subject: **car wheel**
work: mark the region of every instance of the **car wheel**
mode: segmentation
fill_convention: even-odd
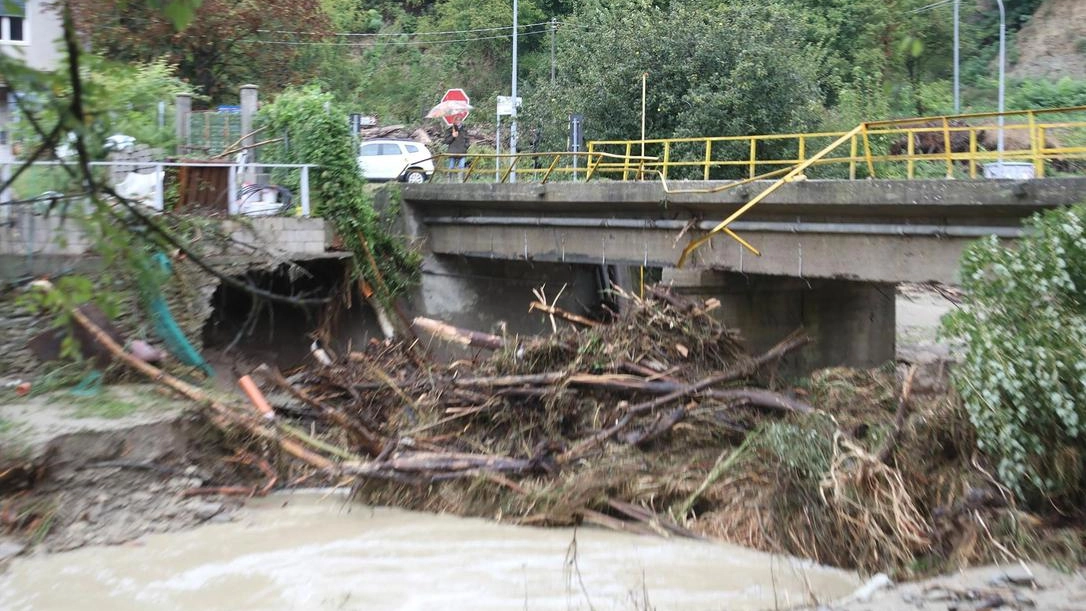
[[[413,184],[420,184],[426,182],[426,177],[425,173],[419,170],[411,170],[406,173],[405,178],[405,182]]]

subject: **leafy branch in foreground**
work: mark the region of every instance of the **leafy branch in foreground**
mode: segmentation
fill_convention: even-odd
[[[38,160],[66,139],[75,153],[74,161],[61,164],[51,189],[64,192],[25,201],[3,201],[0,205],[34,204],[33,214],[43,212],[77,224],[94,245],[94,252],[101,257],[102,268],[111,272],[90,277],[57,270],[57,285],[63,288],[64,301],[55,303],[27,301],[27,305],[40,312],[56,312],[93,300],[100,305],[119,302],[111,292],[122,289],[149,291],[157,296],[157,289],[166,279],[166,274],[153,272],[165,253],[177,253],[214,278],[258,298],[301,306],[321,304],[329,300],[324,296],[286,295],[264,289],[248,280],[232,275],[207,259],[179,229],[177,219],[169,215],[153,216],[138,204],[119,195],[90,165],[99,152],[95,136],[100,135],[111,111],[98,106],[102,96],[89,95],[87,77],[82,60],[86,58],[77,40],[69,5],[58,5],[63,19],[63,45],[67,60],[56,74],[35,72],[8,58],[0,57],[0,65],[10,85],[17,86],[22,94],[16,101],[28,132],[38,144],[28,153],[27,158],[0,187],[3,193]],[[165,68],[160,66],[152,70],[164,78]],[[58,327],[68,323],[62,315],[57,321]],[[153,296],[144,295],[145,301],[153,301]],[[75,353],[69,345],[68,355]]]
[[[1028,232],[1013,248],[1001,245],[994,236],[973,244],[963,255],[962,282],[967,295],[962,307],[946,316],[943,331],[966,342],[963,361],[956,370],[953,378],[977,431],[979,448],[997,459],[1000,478],[1018,493],[1035,502],[1040,494],[1058,505],[1080,505],[1086,489],[1086,458],[1082,442],[1086,427],[1086,203],[1046,212],[1028,221]]]

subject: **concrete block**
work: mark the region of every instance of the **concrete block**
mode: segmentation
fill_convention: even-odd
[[[289,220],[282,217],[256,217],[252,219],[252,224],[254,228],[261,232],[269,230],[281,230],[286,226],[285,221]]]

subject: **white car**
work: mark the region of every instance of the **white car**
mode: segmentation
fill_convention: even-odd
[[[429,179],[435,170],[431,152],[423,144],[409,140],[387,139],[376,139],[362,142],[359,150],[358,163],[362,173],[367,180],[375,181],[382,180],[399,180],[411,183],[422,183]]]

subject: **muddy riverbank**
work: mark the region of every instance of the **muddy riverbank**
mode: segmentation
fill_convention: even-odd
[[[225,520],[241,502],[234,497],[207,496],[193,493],[224,480],[234,483],[246,477],[245,470],[232,467],[219,434],[191,411],[191,404],[166,395],[151,385],[104,386],[100,392],[85,397],[62,391],[10,401],[0,409],[0,454],[4,459],[4,495],[0,497],[0,532],[9,532],[8,551],[35,544],[45,551],[64,551],[88,545],[121,544],[148,534],[189,528],[207,521]]]

